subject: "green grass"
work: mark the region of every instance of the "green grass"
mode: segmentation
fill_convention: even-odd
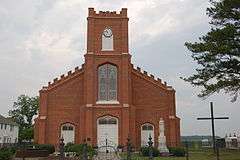
[[[193,150],[189,152],[189,160],[216,160],[216,156],[212,153],[212,150]],[[240,150],[221,150],[220,153],[220,160],[240,160]],[[154,160],[186,160],[186,157],[155,157]],[[146,157],[143,157],[139,154],[133,154],[132,156],[132,160],[147,160],[150,158]],[[127,156],[124,154],[121,156],[125,158]]]

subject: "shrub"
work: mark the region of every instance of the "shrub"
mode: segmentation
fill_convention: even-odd
[[[12,154],[15,154],[17,149],[17,147],[10,147],[8,148]]]
[[[64,151],[66,152],[70,152],[69,149],[70,147],[74,145],[74,144],[70,142],[71,143],[67,143],[64,147]]]
[[[8,148],[1,148],[0,151],[0,160],[7,160],[11,159],[15,152],[16,151],[15,148],[10,148],[12,147]]]
[[[185,149],[182,147],[169,147],[169,151],[171,155],[172,154],[175,156],[182,157],[180,156],[185,156]]]
[[[141,147],[141,152],[143,156],[149,156],[149,147]],[[156,148],[152,148],[153,150],[152,149],[153,155],[154,157],[158,157],[159,155],[160,154],[158,149]]]
[[[55,152],[55,147],[53,145],[49,144],[39,144],[34,146],[36,147],[34,148],[41,150],[47,150],[49,154],[51,154]]]
[[[83,150],[84,144],[67,144],[65,147],[65,151],[68,152],[74,152],[78,155],[76,156],[81,156],[83,154]],[[87,152],[88,156],[93,157],[96,153],[94,149],[92,149],[94,148],[88,145],[87,148]]]

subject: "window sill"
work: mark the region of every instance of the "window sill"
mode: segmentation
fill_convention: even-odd
[[[112,49],[103,49],[100,51],[115,51]]]
[[[115,100],[111,101],[97,101],[96,104],[119,104],[119,101],[113,101]]]

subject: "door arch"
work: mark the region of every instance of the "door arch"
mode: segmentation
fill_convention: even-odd
[[[152,138],[153,146],[154,144],[154,125],[153,125],[149,123],[146,123],[142,125],[141,128],[141,146],[148,146],[149,136],[153,137]]]

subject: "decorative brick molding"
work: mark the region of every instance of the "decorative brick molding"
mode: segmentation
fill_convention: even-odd
[[[73,72],[71,70],[67,72],[67,75],[62,74],[60,77],[61,78],[56,78],[52,81],[54,82],[48,82],[48,86],[44,86],[42,87],[42,91],[46,91],[51,89],[64,82],[69,80],[70,79],[75,77],[78,76],[78,75],[83,73],[83,69],[84,65],[81,66],[83,67],[79,69],[78,65]]]
[[[101,11],[97,12],[93,9],[95,8],[88,8],[89,16],[89,17],[102,18],[106,17],[107,18],[111,17],[118,18],[127,18],[127,8],[121,8],[123,9],[119,12],[121,13],[118,13],[115,11],[110,12],[112,11]]]
[[[138,74],[140,75],[147,80],[151,82],[152,82],[160,87],[170,91],[176,91],[171,87],[173,86],[169,86],[168,87],[167,82],[162,83],[162,80],[158,78],[156,79],[155,80],[155,76],[151,74],[149,75],[147,71],[143,70],[142,71],[140,67],[133,68],[135,67],[132,65],[132,71],[134,74]]]

